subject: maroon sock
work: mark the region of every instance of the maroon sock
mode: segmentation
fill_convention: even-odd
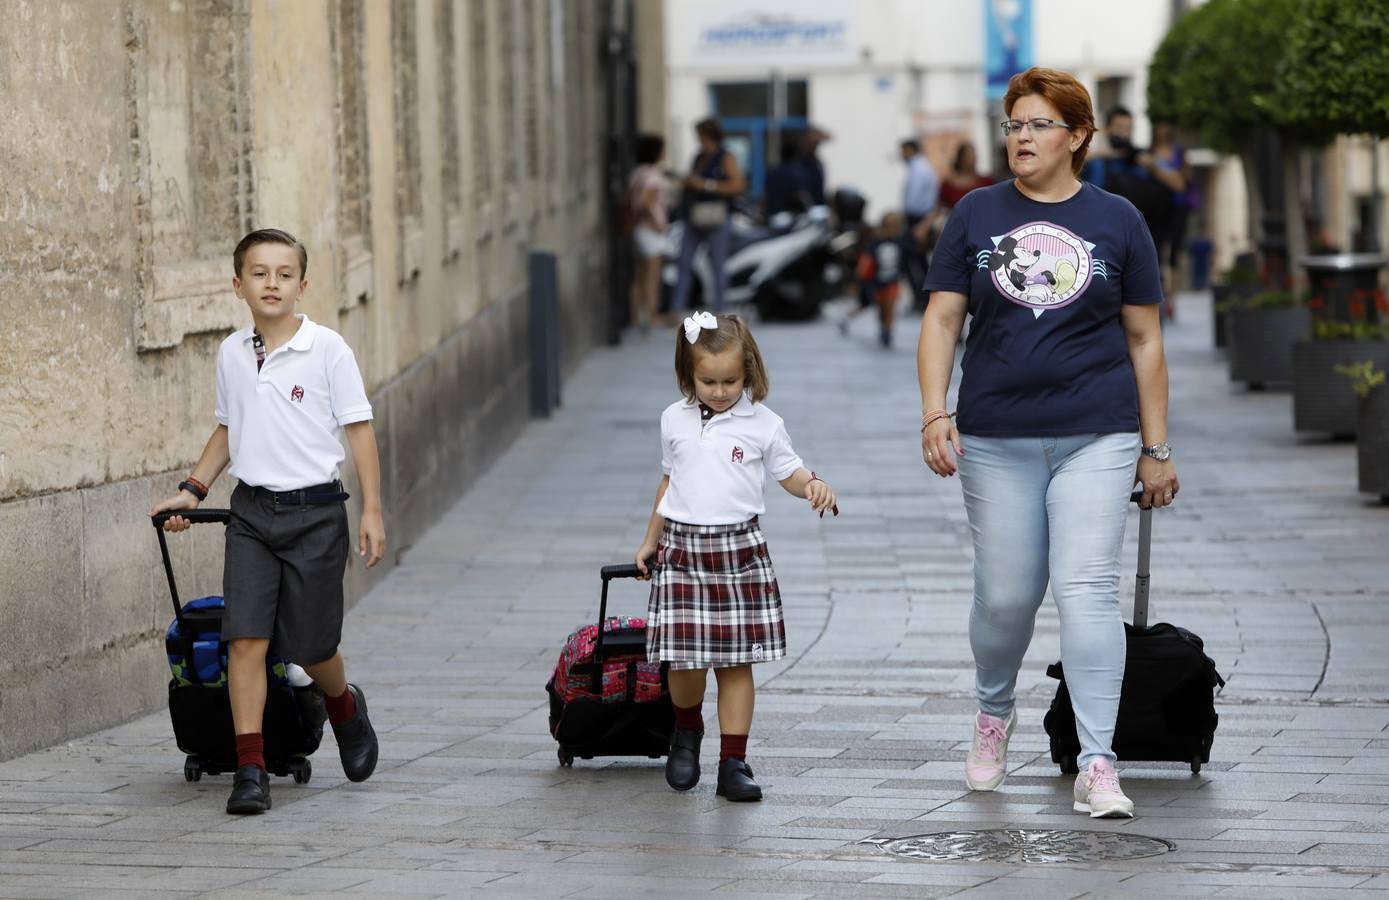
[[[262,769],[266,767],[264,757],[264,745],[262,733],[257,733],[236,734],[236,746],[238,762],[238,767],[249,765],[255,765]]]
[[[325,703],[329,721],[333,725],[341,724],[354,717],[356,710],[356,703],[354,693],[349,686],[341,695],[334,697],[325,696]]]
[[[703,731],[704,725],[702,715],[702,701],[691,707],[683,707],[675,706],[676,728],[687,731]]]
[[[720,763],[732,758],[745,759],[748,739],[746,734],[741,735],[721,734]]]

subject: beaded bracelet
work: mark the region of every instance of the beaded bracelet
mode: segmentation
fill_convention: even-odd
[[[923,420],[921,430],[924,434],[925,429],[935,421],[944,418],[954,418],[958,413],[941,409],[923,414]]]

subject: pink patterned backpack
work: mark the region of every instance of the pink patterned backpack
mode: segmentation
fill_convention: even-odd
[[[663,692],[661,664],[647,661],[644,646],[646,623],[644,618],[620,616],[608,618],[604,623],[604,641],[613,644],[631,646],[633,636],[641,635],[642,651],[639,655],[626,652],[606,653],[602,666],[600,691],[593,691],[593,658],[598,632],[597,624],[584,625],[569,636],[554,670],[553,683],[555,692],[565,703],[580,697],[596,697],[607,703],[627,701],[650,702],[660,699]]]

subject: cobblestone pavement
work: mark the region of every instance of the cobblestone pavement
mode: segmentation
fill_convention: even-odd
[[[674,397],[669,336],[653,335],[594,353],[566,385],[564,410],[532,427],[348,617],[346,649],[354,679],[365,685],[382,742],[382,765],[367,784],[345,782],[328,736],[310,785],[275,779],[273,812],[250,820],[226,817],[227,776],[185,784],[166,713],[0,764],[0,897],[342,896],[686,897],[814,897],[1339,896],[1389,890],[1389,589],[1389,509],[1354,491],[1354,446],[1295,438],[1288,396],[1232,387],[1210,342],[1208,298],[1186,294],[1168,338],[1173,381],[1172,437],[1184,486],[1178,507],[1156,515],[1152,613],[1202,633],[1226,680],[1212,761],[1197,777],[1181,765],[1123,764],[1120,772],[1140,814],[1132,821],[1093,821],[1070,812],[1070,783],[1050,763],[1040,719],[1053,690],[1043,668],[1058,655],[1056,613],[1046,604],[1020,682],[1020,717],[1008,779],[998,793],[969,794],[961,777],[970,728],[972,671],[966,637],[971,557],[957,481],[930,477],[919,461],[912,319],[904,320],[897,350],[880,351],[867,316],[843,339],[830,321],[756,328],[773,376],[772,406],[784,416],[800,451],[840,492],[843,516],[822,521],[778,490],[764,522],[786,597],[791,656],[762,667],[750,758],[768,794],[760,805],[730,805],[715,797],[711,775],[687,795],[669,791],[654,760],[593,760],[560,769],[547,729],[544,683],[566,633],[595,615],[600,564],[627,561],[640,539],[658,476],[657,413]],[[1070,864],[902,859],[885,854],[875,840],[978,828],[1067,829],[1164,838],[1176,852],[1139,860]],[[643,611],[644,589],[632,581],[614,586],[615,611]],[[712,702],[706,748],[717,747]]]

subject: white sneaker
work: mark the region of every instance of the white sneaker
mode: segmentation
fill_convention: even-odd
[[[1015,726],[1015,713],[1010,713],[1006,720],[979,712],[976,716],[972,746],[966,760],[966,781],[969,789],[979,791],[993,791],[1001,784],[1007,773],[1007,745]]]
[[[1111,762],[1103,757],[1092,760],[1087,772],[1080,773],[1076,779],[1073,792],[1075,812],[1088,813],[1092,818],[1123,818],[1132,817],[1134,813],[1134,804],[1122,791],[1117,774]]]

